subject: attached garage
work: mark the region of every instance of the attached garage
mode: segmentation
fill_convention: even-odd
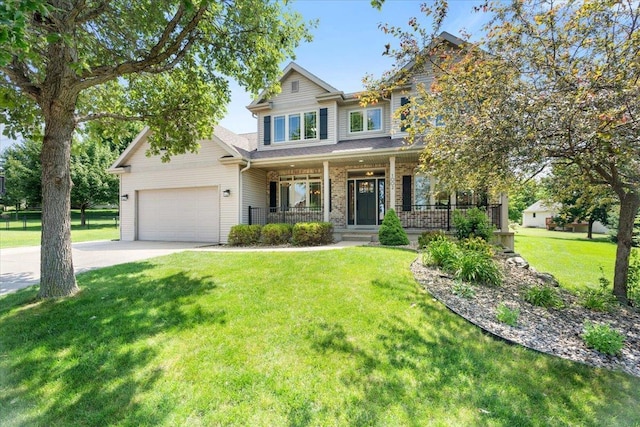
[[[219,231],[220,215],[219,202],[219,192],[218,187],[192,187],[184,188],[141,190],[137,192],[137,240],[165,241],[206,242],[216,243],[220,241]]]

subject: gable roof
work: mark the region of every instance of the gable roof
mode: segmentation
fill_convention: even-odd
[[[296,72],[308,79],[328,93],[342,93],[342,92],[299,65],[294,62],[290,62],[284,69],[278,83],[284,82],[288,78],[291,73]],[[247,108],[250,109],[263,103],[267,100],[265,98],[267,91],[265,88],[260,94]]]
[[[247,158],[249,152],[257,149],[257,137],[253,137],[254,134],[239,135],[219,125],[214,127],[214,131],[210,140],[201,140],[204,141],[212,141],[218,144],[224,150],[228,153],[228,157],[236,158],[240,159]],[[140,146],[147,142],[148,138],[152,132],[147,125],[132,141],[123,152],[115,161],[108,170],[110,173],[122,173],[128,166],[127,161],[136,150]]]
[[[543,200],[538,200],[530,206],[526,208],[523,212],[529,212],[527,213],[538,212],[554,212],[558,211],[561,207],[560,203],[550,203]]]

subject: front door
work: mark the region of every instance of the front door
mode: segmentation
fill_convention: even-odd
[[[364,180],[356,180],[356,220],[358,225],[377,225],[377,208],[376,185],[376,179],[366,179]]]

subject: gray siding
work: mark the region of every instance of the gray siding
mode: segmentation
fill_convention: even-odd
[[[267,195],[267,174],[265,170],[250,169],[242,173],[241,177],[242,187],[241,222],[241,223],[246,224],[248,223],[248,206],[266,208],[268,204]]]

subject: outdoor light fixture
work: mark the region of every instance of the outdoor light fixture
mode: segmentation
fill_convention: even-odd
[[[128,194],[123,194],[121,197],[121,201],[127,201],[129,197]]]
[[[227,190],[224,190],[222,194],[224,198],[225,197],[229,197],[231,193],[231,190],[229,189],[225,189]]]

